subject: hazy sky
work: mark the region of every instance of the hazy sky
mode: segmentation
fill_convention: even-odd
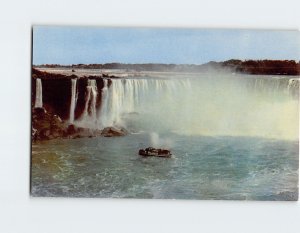
[[[180,29],[130,28],[108,28],[86,27],[67,27],[35,26],[33,30],[33,64],[72,64],[85,63],[83,64],[116,62],[127,63],[164,63],[187,64],[200,64],[212,61],[222,61],[230,59],[283,59],[300,60],[300,33],[296,31],[252,30],[198,29]]]

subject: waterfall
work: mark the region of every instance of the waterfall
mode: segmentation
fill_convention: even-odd
[[[139,111],[144,107],[151,106],[151,101],[158,102],[160,98],[164,98],[176,89],[178,91],[179,88],[185,89],[191,86],[188,79],[176,82],[174,82],[177,87],[173,88],[173,81],[165,79],[129,79],[112,79],[110,87],[108,87],[108,81],[104,79],[104,87],[102,90],[102,100],[100,109],[98,115],[97,128],[102,129],[106,127],[115,126],[125,126],[124,118],[126,114],[130,114]]]
[[[98,93],[97,89],[97,85],[96,80],[88,80],[88,83],[86,89],[86,96],[85,105],[82,118],[80,123],[83,127],[90,128],[95,128],[96,122],[97,122],[96,113],[96,102]]]
[[[35,103],[34,107],[37,108],[42,108],[43,106],[42,91],[42,83],[40,78],[37,78],[36,81],[36,94]]]
[[[100,115],[99,113],[100,118],[99,120],[98,127],[101,129],[105,127],[105,126],[109,124],[107,117],[108,113],[108,81],[109,80],[105,79],[102,81],[104,82],[104,86],[101,93],[101,98]]]
[[[76,87],[77,79],[72,79],[71,82],[72,82],[71,89],[71,97],[70,112],[70,116],[69,114],[70,118],[69,121],[71,124],[74,123],[75,110],[77,99],[76,91]]]
[[[256,93],[261,93],[265,94],[274,95],[272,96],[280,95],[284,92],[286,95],[291,97],[292,98],[298,98],[299,94],[299,87],[300,79],[298,78],[288,78],[281,76],[277,77],[263,77],[265,78],[258,77],[254,79],[254,84],[252,85],[254,86],[250,85],[250,91],[252,87]],[[251,78],[246,81],[250,82],[253,82]]]
[[[288,139],[295,137],[297,129],[294,125],[298,122],[296,118],[297,114],[298,98],[294,98],[299,91],[299,79],[282,77],[225,76],[209,78],[188,77],[158,78],[137,78],[103,79],[104,87],[99,92],[101,99],[100,107],[96,109],[96,101],[98,93],[95,80],[89,80],[86,89],[86,96],[84,110],[80,119],[75,122],[82,127],[93,129],[102,129],[106,127],[124,127],[128,130],[134,132],[144,131],[148,132],[154,131],[158,133],[168,131],[192,135],[207,135],[212,136],[219,135],[273,137],[280,137]]]
[[[291,95],[297,97],[299,96],[299,88],[300,78],[293,78],[289,79],[289,80],[287,88],[287,92]]]

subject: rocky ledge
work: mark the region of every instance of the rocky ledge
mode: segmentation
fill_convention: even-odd
[[[79,127],[76,126],[63,121],[59,116],[51,112],[47,112],[44,108],[34,108],[32,111],[32,141],[38,141],[47,140],[61,138],[66,138],[70,139],[86,137],[94,137],[98,136],[109,137],[124,136],[128,134],[127,130],[123,128],[119,127],[107,127],[102,130],[96,129],[91,129]]]

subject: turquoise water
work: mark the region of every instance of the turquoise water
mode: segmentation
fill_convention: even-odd
[[[159,135],[163,138],[168,138],[173,157],[169,159],[152,157],[144,158],[137,154],[138,149],[149,147],[149,134],[132,134],[124,137],[108,138],[91,138],[56,140],[34,143],[32,147],[31,195],[36,196],[82,197],[125,198],[209,199],[242,200],[296,200],[298,196],[298,166],[299,162],[298,151],[299,145],[297,141],[288,141],[249,137],[218,137],[184,136],[171,133]]]

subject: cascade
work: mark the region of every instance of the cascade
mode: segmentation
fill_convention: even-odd
[[[42,83],[40,78],[37,78],[36,81],[36,91],[35,106],[33,107],[38,108],[42,108],[43,106],[42,91]]]
[[[77,99],[76,87],[77,79],[72,79],[71,82],[72,82],[71,89],[71,97],[70,112],[69,116],[70,116],[69,122],[72,124],[74,122],[75,110]]]
[[[291,95],[296,97],[299,96],[299,88],[300,78],[291,78],[290,80],[289,78],[287,89],[288,93],[291,94]]]
[[[253,87],[253,88],[255,92],[261,92],[265,94],[270,94],[277,95],[283,93],[283,92],[293,97],[297,97],[299,94],[299,85],[300,79],[298,78],[288,78],[280,76],[278,77],[257,78],[254,79],[254,81],[253,86],[250,85],[250,88]],[[249,82],[253,82],[252,78],[248,78],[247,81]]]
[[[89,128],[93,128],[95,125],[97,120],[96,115],[96,103],[98,92],[97,87],[96,80],[88,80],[88,83],[86,89],[86,96],[85,105],[82,118],[81,120],[81,124],[85,127]]]
[[[190,84],[188,79],[184,80],[151,79],[132,79],[115,79],[111,80],[111,84],[109,88],[107,80],[104,80],[104,87],[102,90],[102,101],[100,110],[98,114],[98,121],[97,128],[102,129],[106,127],[115,126],[124,126],[124,122],[123,119],[124,115],[139,111],[144,107],[151,106],[154,102],[158,102],[160,98],[166,98],[173,94],[175,90],[190,88]]]
[[[92,79],[87,80],[87,85],[82,87],[85,92],[85,98],[77,102],[77,97],[80,93],[79,80],[71,79],[71,97],[70,106],[66,109],[69,113],[69,122],[83,128],[94,129],[103,129],[107,127],[123,127],[131,132],[146,132],[153,131],[160,133],[165,131],[191,135],[203,135],[214,136],[218,135],[265,137],[272,138],[280,137],[287,139],[293,139],[298,137],[298,119],[299,109],[298,105],[299,91],[299,77],[278,76],[272,77],[235,75],[234,77],[227,75],[208,77],[194,76],[183,76],[153,78],[149,77],[132,77],[109,79],[103,79],[103,88],[98,90],[96,80]],[[34,106],[38,108],[43,107],[42,82],[39,77],[36,81],[36,94]],[[75,108],[82,112],[80,118],[75,120]],[[45,91],[45,83],[43,78],[44,92],[44,105],[48,104]],[[101,100],[98,108],[98,93]]]
[[[98,122],[98,128],[102,129],[107,125],[109,125],[108,118],[107,120],[108,112],[108,80],[103,78],[104,86],[101,93],[101,103],[99,117],[100,115]]]

